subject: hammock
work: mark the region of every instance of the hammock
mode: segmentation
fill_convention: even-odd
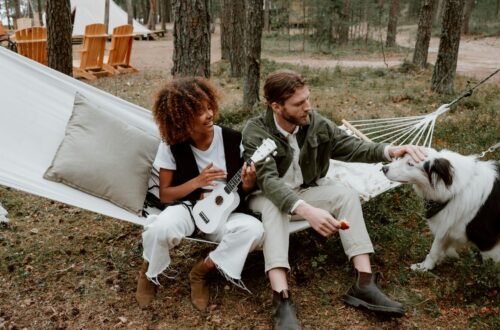
[[[159,134],[150,111],[128,102],[19,55],[0,46],[0,89],[2,97],[0,103],[0,184],[108,216],[142,225],[146,225],[146,219],[123,209],[107,201],[93,196],[60,183],[49,181],[43,178],[43,174],[49,166],[64,136],[66,125],[71,115],[76,91],[82,94],[89,100],[105,104],[113,116],[158,138]],[[362,200],[366,201],[398,185],[387,180],[381,171],[381,164],[346,163],[332,160],[327,177],[333,180],[339,181],[358,192]],[[371,128],[373,132],[387,134],[377,131],[382,124],[388,127],[395,128],[391,122],[404,128],[397,139],[399,143],[403,143],[410,132],[422,137],[411,141],[429,146],[436,117],[445,110],[439,110],[435,113],[429,115],[385,120],[357,121],[355,125],[364,125]],[[306,221],[291,221],[290,232],[294,232],[310,227]],[[355,126],[345,121],[348,132],[364,136]],[[158,209],[148,208],[147,212],[151,214],[160,213]],[[158,179],[152,176],[152,182]]]

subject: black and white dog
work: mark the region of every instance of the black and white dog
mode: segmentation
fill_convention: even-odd
[[[472,242],[480,249],[483,258],[491,258],[496,262],[500,262],[500,163],[493,161],[481,161],[475,156],[464,156],[448,150],[437,151],[429,148],[427,157],[425,161],[417,163],[408,155],[383,167],[383,171],[388,179],[402,183],[413,184],[416,193],[424,198],[426,207],[426,216],[429,226],[435,237],[430,251],[423,262],[411,265],[412,270],[428,270],[432,269],[443,260],[445,256],[458,257],[457,250]]]

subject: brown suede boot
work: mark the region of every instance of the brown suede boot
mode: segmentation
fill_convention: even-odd
[[[207,308],[209,300],[209,288],[206,282],[206,276],[212,269],[207,266],[204,259],[202,259],[195,264],[192,269],[189,275],[190,284],[191,288],[191,300],[193,304],[198,310],[203,311]]]
[[[145,274],[148,268],[148,262],[144,261],[139,272],[139,274],[136,292],[136,299],[140,307],[144,308],[150,305],[156,293],[156,285],[149,280]]]

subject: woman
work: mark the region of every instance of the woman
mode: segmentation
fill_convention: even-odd
[[[242,163],[241,134],[233,130],[214,125],[214,120],[218,114],[218,93],[214,86],[206,79],[197,77],[175,78],[158,92],[153,109],[153,116],[159,128],[162,140],[154,164],[160,168],[160,199],[162,203],[170,204],[159,216],[151,216],[151,223],[145,227],[143,234],[143,256],[145,260],[140,272],[136,296],[138,302],[141,307],[148,306],[154,297],[158,277],[170,264],[169,250],[180,243],[183,238],[194,233],[195,227],[191,214],[193,202],[213,188],[215,184],[230,178],[240,169]],[[192,303],[198,310],[203,310],[208,306],[209,292],[205,276],[216,267],[230,281],[244,287],[241,281],[241,272],[248,253],[260,246],[263,238],[263,225],[252,216],[238,212],[233,212],[222,229],[205,237],[219,243],[217,248],[195,264],[189,275]],[[242,180],[239,191],[240,195],[247,193],[254,187],[256,179],[254,164],[250,166],[243,165]]]

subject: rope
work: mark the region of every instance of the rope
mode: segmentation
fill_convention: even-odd
[[[484,151],[477,157],[482,158],[488,153],[492,153],[493,152],[500,147],[500,142],[497,143]]]
[[[439,116],[449,111],[451,107],[465,97],[471,96],[474,90],[500,71],[499,68],[473,86],[469,88],[458,97],[447,104],[443,104],[433,112],[426,115],[372,119],[356,120],[348,122],[352,127],[360,132],[370,140],[385,143],[400,144],[410,143],[430,147],[435,126],[436,121]]]

